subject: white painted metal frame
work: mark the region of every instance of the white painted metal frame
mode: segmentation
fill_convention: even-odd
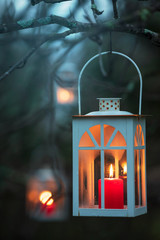
[[[94,119],[84,118],[75,118],[73,121],[73,160],[74,158],[73,165],[73,216],[94,216],[131,217],[137,216],[143,214],[147,212],[147,201],[146,206],[137,208],[135,206],[135,185],[134,181],[135,177],[134,166],[134,149],[138,149],[134,145],[134,139],[135,131],[136,127],[139,123],[136,117],[125,117],[121,118],[113,117],[109,117],[103,118],[95,117]],[[126,149],[127,155],[127,209],[105,209],[104,206],[104,150],[110,150],[112,149]],[[79,150],[100,150],[101,152],[101,197],[101,209],[97,208],[80,208],[79,205]],[[81,138],[85,131],[90,132],[88,129],[96,125],[101,125],[101,147],[95,141],[95,147],[79,147],[79,142]],[[104,125],[108,125],[113,126],[115,130],[112,136],[119,130],[125,138],[127,146],[125,147],[113,147],[109,146],[111,141],[108,142],[107,146],[104,146]],[[144,135],[145,140],[145,119],[141,119],[140,122]],[[145,149],[145,145],[138,148],[140,149]],[[146,184],[146,178],[145,181]]]
[[[137,216],[143,214],[147,212],[147,190],[145,185],[146,203],[146,205],[142,207],[136,208],[135,205],[135,186],[134,179],[135,181],[134,160],[134,149],[145,149],[146,143],[142,146],[134,147],[134,140],[135,130],[138,122],[141,124],[144,135],[144,142],[146,138],[145,123],[145,119],[141,118],[137,120],[137,117],[114,117],[108,116],[105,118],[101,118],[97,116],[94,118],[82,118],[78,117],[73,119],[73,182],[73,216],[95,216],[128,217],[132,217]],[[127,209],[105,209],[104,206],[104,150],[108,150],[110,149],[126,149],[127,155]],[[101,154],[101,209],[89,208],[80,208],[79,205],[79,150],[92,150],[100,150]],[[126,141],[127,147],[109,147],[110,140],[106,147],[104,144],[103,125],[109,125],[114,127],[115,129],[114,133],[119,130],[124,137]],[[113,51],[112,54],[120,55],[128,59],[135,67],[138,73],[140,81],[139,111],[139,115],[141,115],[142,93],[142,76],[140,71],[136,63],[130,58],[126,55],[118,52]],[[99,56],[99,53],[87,61],[83,67],[80,73],[78,81],[78,101],[79,115],[81,115],[81,107],[80,84],[81,78],[84,71],[90,62]],[[79,141],[86,130],[95,145],[95,147],[79,147]],[[98,145],[89,130],[89,128],[101,124],[101,146]],[[146,185],[146,161],[145,163],[145,183]],[[109,51],[100,54],[103,55],[110,53]],[[146,160],[146,151],[145,153],[145,162]]]

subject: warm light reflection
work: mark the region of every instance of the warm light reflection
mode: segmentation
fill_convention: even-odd
[[[39,191],[34,190],[30,191],[27,195],[29,201],[36,203],[38,198],[38,192]]]
[[[52,197],[52,193],[49,191],[43,191],[40,195],[39,199],[42,203],[47,205],[48,206],[52,205],[54,201]]]
[[[72,90],[70,89],[58,88],[57,91],[57,99],[58,103],[64,104],[71,103],[74,101],[74,94]]]
[[[123,174],[127,174],[127,164],[124,164],[123,169]]]
[[[109,176],[111,178],[113,178],[113,167],[111,163],[110,167],[110,171]]]

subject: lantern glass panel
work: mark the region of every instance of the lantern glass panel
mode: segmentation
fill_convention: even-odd
[[[101,136],[100,131],[101,133],[101,129],[100,125],[96,125],[90,128],[89,129],[94,138],[99,146],[101,146]]]
[[[146,193],[145,184],[145,150],[143,149],[136,149],[138,150],[134,150],[135,166],[135,205],[136,207],[145,206],[146,204],[146,198],[145,191]]]
[[[82,208],[98,208],[98,181],[101,177],[101,173],[100,152],[99,150],[79,150],[79,207]]]
[[[122,134],[118,131],[115,136],[110,146],[126,146],[126,142]]]
[[[140,169],[139,164],[139,150],[134,150],[134,155],[135,163],[134,161],[135,167],[135,205],[137,208],[140,204],[140,197],[141,199],[140,192],[140,174],[139,167]]]
[[[104,189],[104,196],[105,208],[116,209],[122,209],[127,208],[127,165],[126,150],[119,150],[115,149],[117,150],[105,150],[104,153]]]
[[[88,133],[86,131],[81,138],[80,142],[79,143],[79,147],[95,147],[95,146]]]
[[[146,191],[145,186],[146,186],[145,181],[145,151],[146,150],[142,149],[140,151],[140,157],[141,171],[141,180],[142,194],[142,206],[146,206],[146,193],[145,195]]]
[[[137,146],[144,146],[144,136],[141,125],[139,125],[141,124],[137,125],[134,139],[134,144],[135,148]]]
[[[104,125],[104,145],[105,147],[108,143],[115,129],[115,128],[109,125]]]

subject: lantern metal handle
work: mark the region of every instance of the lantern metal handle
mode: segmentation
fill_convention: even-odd
[[[124,54],[119,52],[113,51],[112,52],[108,51],[107,52],[103,52],[94,56],[87,61],[81,70],[79,75],[78,82],[78,105],[79,115],[81,115],[81,91],[80,86],[82,75],[85,69],[89,64],[93,60],[101,55],[103,55],[111,53],[113,54],[122,56],[129,60],[135,67],[138,73],[140,81],[140,85],[139,102],[139,115],[141,115],[141,111],[142,99],[142,76],[140,71],[137,65],[131,58]]]

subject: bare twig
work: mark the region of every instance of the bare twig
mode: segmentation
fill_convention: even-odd
[[[23,67],[31,55],[35,52],[37,48],[35,48],[37,47],[33,48],[21,59],[15,64],[8,69],[4,74],[0,76],[0,81],[4,79],[5,78],[14,71],[14,70],[22,67],[23,64]]]
[[[101,15],[104,11],[100,11],[98,10],[94,0],[91,0],[91,7],[93,14],[94,17],[96,22],[97,22],[97,15]]]
[[[38,48],[42,46],[46,41],[50,40],[54,41],[65,38],[67,36],[75,32],[73,30],[69,30],[62,33],[56,34],[54,34],[54,35],[44,39],[44,40],[40,42],[33,48],[23,57],[15,64],[8,69],[4,74],[0,76],[0,81],[7,77],[8,75],[12,73],[15,69],[20,68],[25,65],[28,60]]]
[[[114,18],[117,19],[118,19],[118,15],[117,4],[117,0],[112,0],[113,8]]]

